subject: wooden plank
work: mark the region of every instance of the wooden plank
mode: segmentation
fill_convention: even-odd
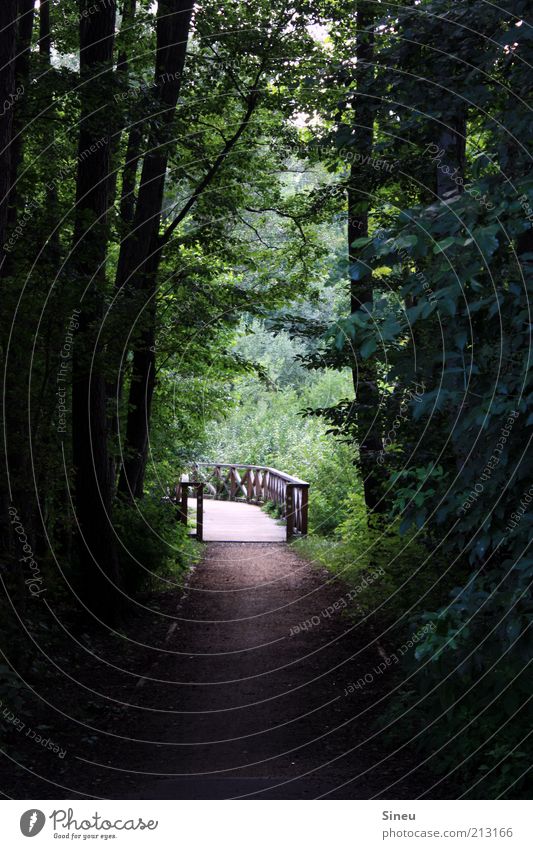
[[[238,542],[284,542],[286,538],[286,529],[269,516],[258,506],[241,502],[217,501],[207,498],[204,502],[204,514],[203,537],[204,542],[215,541]]]

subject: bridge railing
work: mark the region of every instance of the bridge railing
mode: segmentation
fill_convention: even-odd
[[[271,467],[241,464],[217,463],[200,463],[193,464],[191,479],[203,484],[203,495],[207,498],[224,499],[259,504],[270,502],[278,506],[287,526],[287,540],[296,534],[307,535],[308,525],[308,499],[309,483]]]

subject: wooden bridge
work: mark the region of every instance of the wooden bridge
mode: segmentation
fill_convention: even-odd
[[[175,501],[178,506],[178,518],[186,525],[189,520],[189,494],[194,494],[196,502],[196,536],[198,540],[210,541],[277,542],[291,539],[297,535],[306,535],[308,526],[308,483],[271,467],[239,464],[212,463],[196,463],[192,468],[192,474],[182,478],[175,488]],[[282,524],[260,508],[266,504],[275,505]]]

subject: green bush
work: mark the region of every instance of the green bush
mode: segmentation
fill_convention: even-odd
[[[370,584],[357,600],[369,613],[379,607],[380,624],[398,623],[397,639],[411,628],[411,620],[442,596],[457,580],[457,575],[449,573],[443,555],[433,551],[429,542],[414,531],[400,535],[398,521],[374,520],[372,528],[368,526],[363,494],[356,491],[345,498],[341,508],[346,517],[338,526],[338,540],[322,540],[313,535],[297,543],[303,554],[319,562],[351,587],[359,585],[365,574],[377,570],[381,577]]]
[[[114,512],[114,525],[119,540],[118,551],[120,568],[125,592],[132,594],[142,590],[162,588],[169,582],[180,583],[184,573],[191,563],[199,558],[199,545],[188,537],[187,532],[183,525],[176,521],[176,509],[172,504],[146,497],[133,505],[117,503]]]

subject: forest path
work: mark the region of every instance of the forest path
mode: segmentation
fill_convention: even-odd
[[[284,544],[210,544],[201,563],[194,571],[167,633],[164,650],[135,689],[135,701],[141,710],[131,709],[119,728],[122,734],[149,742],[131,743],[109,757],[109,764],[120,764],[123,771],[99,770],[99,796],[121,798],[313,798],[326,794],[339,798],[368,798],[378,795],[411,768],[387,755],[381,735],[373,735],[371,720],[378,693],[375,683],[346,697],[344,689],[378,664],[381,658],[367,626],[341,614],[347,589],[322,568],[315,568]],[[394,798],[413,798],[425,789],[412,777],[383,793]]]

